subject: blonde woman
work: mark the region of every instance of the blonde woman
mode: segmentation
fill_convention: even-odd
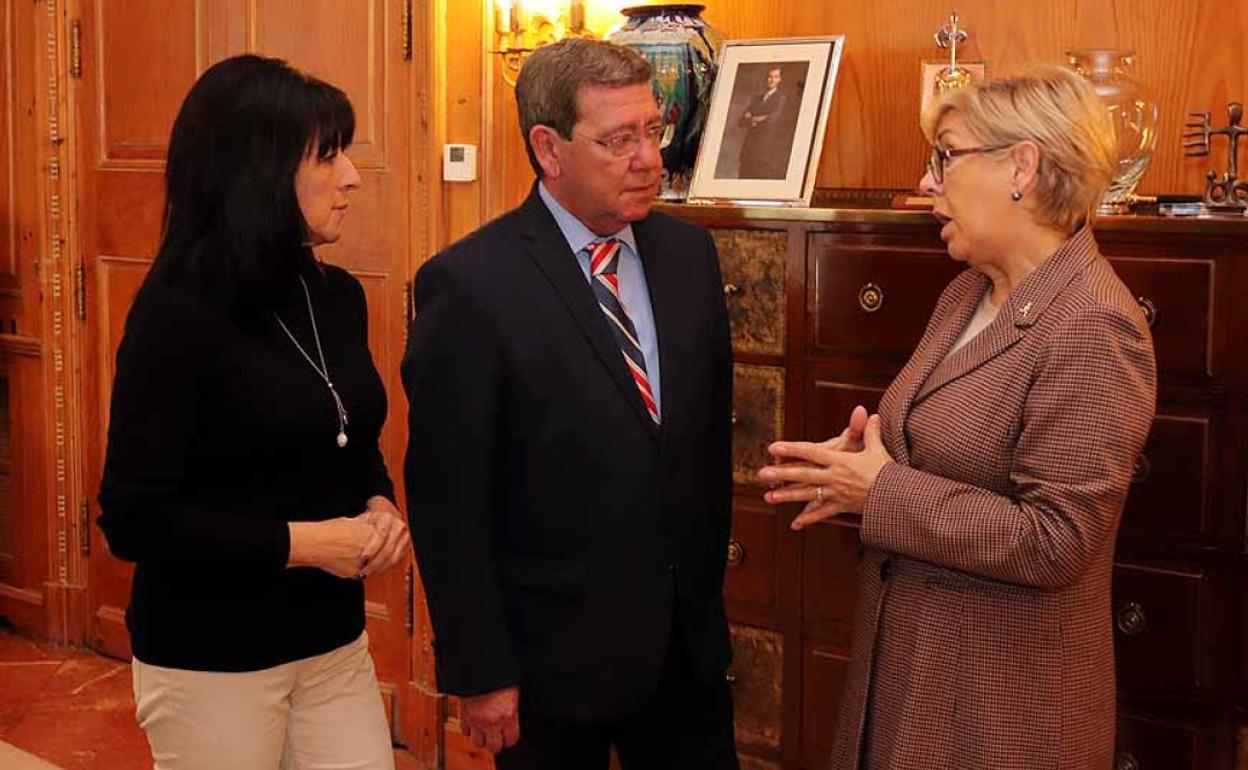
[[[864,555],[860,567],[853,654],[832,759],[833,768],[1083,769],[1110,767],[1114,738],[1115,692],[1110,602],[1113,548],[1133,463],[1144,443],[1154,414],[1156,364],[1147,325],[1131,295],[1099,252],[1090,228],[1095,208],[1111,177],[1115,157],[1112,129],[1091,87],[1066,69],[1046,67],[956,92],[928,109],[921,126],[934,147],[921,187],[931,197],[950,256],[968,265],[942,294],[915,352],[884,395],[877,416],[856,408],[843,434],[822,444],[781,442],[770,447],[775,458],[793,461],[761,469],[760,478],[784,484],[767,495],[771,503],[802,501],[807,506],[792,524],[797,529],[847,511],[861,512]]]

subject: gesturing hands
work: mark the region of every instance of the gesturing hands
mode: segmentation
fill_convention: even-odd
[[[806,502],[805,508],[791,523],[791,529],[799,530],[808,525],[845,512],[861,510],[865,505],[868,494],[881,469],[893,460],[882,444],[879,415],[868,416],[866,408],[859,406],[853,410],[847,428],[838,436],[822,443],[800,442],[775,442],[768,447],[769,453],[780,460],[790,459],[797,461],[763,467],[758,473],[760,480],[771,483],[781,482],[782,486],[766,493],[765,498],[769,503]]]
[[[520,739],[519,716],[519,687],[514,685],[488,693],[461,698],[460,721],[461,732],[470,738],[474,746],[488,748],[495,756],[505,748],[514,746]]]

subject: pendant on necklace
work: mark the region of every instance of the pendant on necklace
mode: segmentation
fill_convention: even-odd
[[[348,438],[344,431],[340,431],[337,436],[337,443],[338,447],[343,448],[348,444]]]

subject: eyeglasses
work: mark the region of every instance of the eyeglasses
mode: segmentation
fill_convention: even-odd
[[[997,151],[1007,149],[1010,145],[987,146],[953,149],[944,149],[933,145],[927,166],[937,184],[943,183],[944,172],[946,163],[952,158],[973,154]]]
[[[637,153],[643,143],[655,148],[662,149],[670,144],[675,126],[661,123],[657,123],[646,126],[641,133],[621,133],[602,139],[580,134],[591,141],[603,147],[613,156],[617,158],[631,157]]]

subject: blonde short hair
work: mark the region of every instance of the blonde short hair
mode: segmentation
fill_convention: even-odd
[[[972,135],[986,145],[1012,145],[1028,139],[1041,150],[1036,189],[1037,213],[1042,223],[1068,233],[1093,220],[1097,207],[1116,170],[1117,152],[1114,126],[1107,109],[1088,81],[1071,71],[1056,65],[1037,65],[1013,77],[991,80],[949,93],[928,107],[921,119],[922,130],[929,141],[934,141],[935,130],[946,115],[957,112]]]

